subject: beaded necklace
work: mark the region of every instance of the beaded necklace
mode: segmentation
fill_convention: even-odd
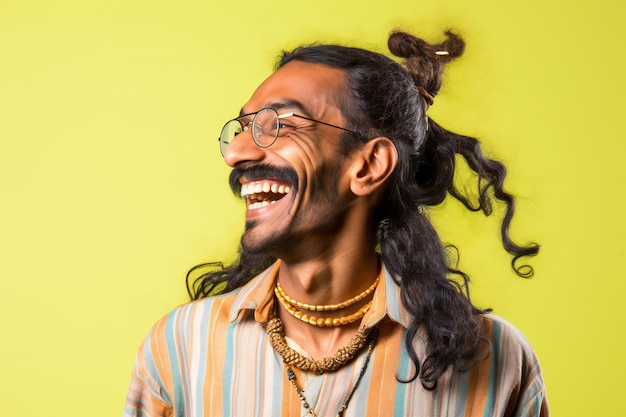
[[[335,327],[347,325],[354,323],[362,318],[372,305],[371,301],[367,303],[356,312],[350,315],[330,318],[322,318],[304,313],[297,308],[299,308],[311,311],[316,311],[320,312],[327,311],[335,311],[344,309],[370,296],[376,288],[380,280],[380,273],[373,283],[367,289],[356,296],[337,304],[317,305],[313,305],[295,300],[286,293],[277,280],[274,290],[277,299],[287,312],[296,318],[308,324],[320,327]]]
[[[305,372],[309,372],[320,375],[326,372],[332,372],[351,361],[368,341],[368,349],[361,368],[354,384],[343,403],[337,411],[336,417],[342,417],[360,382],[368,366],[378,335],[378,329],[375,328],[368,333],[367,328],[360,328],[347,345],[342,347],[332,356],[323,358],[319,360],[311,359],[289,347],[285,339],[283,323],[278,317],[274,316],[264,325],[270,343],[276,352],[282,357],[288,379],[294,387],[306,411],[305,416],[317,417],[316,413],[309,403],[304,394],[304,390],[299,388],[296,380],[296,376],[291,367],[293,366]],[[362,318],[372,305],[372,301],[368,302],[355,313],[347,316],[332,318],[320,318],[309,315],[298,310],[300,308],[311,311],[335,311],[343,309],[371,295],[376,288],[380,280],[380,273],[373,284],[367,289],[351,299],[337,304],[321,305],[311,305],[300,302],[288,296],[277,280],[274,290],[276,298],[288,313],[302,321],[318,327],[336,327],[353,323]]]
[[[313,305],[295,300],[286,293],[278,280],[276,283],[276,289],[278,294],[288,303],[294,307],[307,310],[320,312],[323,311],[334,311],[343,309],[351,305],[368,297],[376,288],[380,280],[380,273],[370,287],[356,296],[337,304]]]
[[[331,318],[321,318],[306,314],[298,310],[286,300],[277,287],[274,288],[275,294],[278,300],[289,313],[290,314],[300,320],[311,325],[322,327],[336,327],[351,324],[362,318],[371,306],[372,302],[369,302],[359,309],[356,313],[346,316]]]
[[[367,368],[376,342],[379,329],[375,328],[370,333],[367,339],[369,340],[367,353],[356,380],[354,384],[343,403],[337,411],[336,417],[343,417],[343,414],[347,408]],[[305,416],[317,417],[317,414],[309,403],[304,394],[304,390],[298,387],[295,374],[288,364],[284,363],[288,378],[294,387],[301,401],[303,406],[306,411]]]
[[[367,340],[367,329],[361,327],[351,339],[346,346],[341,347],[334,355],[317,360],[306,357],[288,346],[285,339],[283,323],[279,318],[275,317],[268,321],[265,325],[265,329],[271,345],[282,358],[286,365],[293,366],[303,371],[313,373],[320,375],[326,372],[331,372],[336,370],[350,361],[363,347]]]

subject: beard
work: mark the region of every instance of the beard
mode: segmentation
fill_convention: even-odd
[[[241,239],[241,246],[247,252],[253,254],[263,254],[278,257],[287,253],[294,253],[298,251],[308,252],[310,242],[314,241],[316,236],[322,235],[331,236],[338,228],[344,216],[338,200],[339,196],[339,165],[330,166],[322,166],[306,187],[309,198],[305,205],[301,206],[293,216],[284,217],[285,222],[269,230],[263,228],[263,220],[248,220],[245,224],[245,229]],[[295,171],[289,169],[260,166],[253,169],[243,171],[235,177],[238,178],[243,174],[247,179],[252,178],[258,179],[269,178],[291,181],[291,178],[297,178]],[[295,195],[297,195],[297,183],[293,182]]]

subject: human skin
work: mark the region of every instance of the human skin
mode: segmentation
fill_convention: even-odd
[[[240,172],[239,182],[244,188],[266,183],[286,186],[284,179],[246,175],[247,171],[262,166],[294,170],[297,177],[297,184],[290,184],[287,194],[265,193],[263,198],[278,199],[274,203],[260,207],[248,207],[246,211],[246,228],[241,244],[248,249],[264,252],[281,259],[278,278],[286,293],[297,300],[311,304],[332,304],[347,300],[368,288],[379,273],[380,266],[376,252],[376,225],[373,219],[373,211],[381,190],[396,164],[398,154],[388,137],[373,138],[346,156],[341,154],[339,146],[343,130],[295,117],[283,118],[288,133],[268,148],[257,147],[248,129],[236,136],[224,153],[226,163]],[[338,126],[350,128],[336,104],[339,94],[345,94],[346,80],[343,71],[322,65],[293,61],[280,68],[259,86],[242,109],[242,114],[252,113],[266,107],[280,107],[279,113],[292,112]],[[358,329],[358,322],[351,325],[328,328],[313,326],[294,318],[281,306],[276,306],[277,314],[284,323],[285,334],[301,346],[314,358],[330,356],[347,343]],[[342,311],[342,316],[354,313],[369,300],[363,300]],[[315,312],[316,317],[334,317],[336,312]]]

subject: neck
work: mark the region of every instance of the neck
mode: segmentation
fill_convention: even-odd
[[[375,280],[380,270],[380,266],[376,252],[372,250],[366,257],[352,257],[347,254],[343,254],[342,259],[317,259],[305,262],[291,263],[282,260],[278,275],[278,279],[285,291],[292,297],[300,301],[310,304],[333,304],[342,302],[354,296],[367,289]]]
[[[354,233],[344,238],[335,235],[332,240],[325,243],[323,251],[318,251],[308,256],[302,251],[295,256],[278,256],[282,262],[277,276],[286,293],[297,300],[311,304],[333,304],[342,302],[354,296],[367,289],[374,281],[380,270],[379,260],[375,248],[375,241],[374,234],[367,235]]]
[[[282,261],[278,273],[278,279],[285,293],[294,299],[306,304],[319,305],[338,304],[358,295],[370,287],[380,272],[380,266],[376,250],[376,223],[372,220],[371,201],[364,199],[359,199],[348,205],[344,214],[336,216],[336,222],[330,226],[320,229],[312,229],[304,231],[279,247],[275,247],[272,255]],[[359,328],[360,320],[348,325],[333,327],[319,327],[306,323],[291,315],[284,306],[276,302],[276,313],[283,322],[285,335],[295,341],[314,358],[331,356],[341,347],[347,344]],[[371,300],[370,296],[339,311],[324,311],[312,313],[318,318],[324,319],[355,314]]]
[[[291,297],[304,303],[318,305],[339,304],[361,293],[370,287],[380,272],[381,267],[375,249],[375,239],[352,237],[349,245],[337,246],[338,242],[333,242],[323,256],[317,254],[314,258],[294,260],[282,259],[277,278],[285,292]],[[278,302],[276,308],[277,315],[284,323],[285,335],[295,341],[315,359],[331,356],[351,339],[359,328],[359,322],[348,325],[329,328],[313,326],[294,317]],[[310,314],[320,318],[346,316],[356,312],[371,300],[371,296],[339,311],[314,312]]]

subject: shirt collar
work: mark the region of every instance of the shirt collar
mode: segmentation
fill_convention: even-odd
[[[260,323],[265,323],[270,320],[274,306],[274,289],[280,262],[280,260],[254,278],[240,289],[231,309],[229,321],[233,322],[247,310],[254,310],[254,320]],[[378,285],[373,296],[372,305],[363,318],[362,325],[366,327],[373,327],[386,317],[406,328],[409,324],[409,314],[402,304],[400,296],[400,288],[387,268],[383,265],[382,272],[383,276]]]
[[[386,317],[408,329],[409,321],[409,314],[402,304],[400,296],[400,288],[387,268],[383,264],[382,271],[383,276],[377,287],[372,301],[372,305],[363,318],[362,325],[369,327],[373,327]]]
[[[246,310],[253,310],[255,320],[261,323],[265,323],[269,321],[274,304],[274,289],[280,262],[278,261],[250,281],[240,289],[231,309],[229,321],[232,322]]]

